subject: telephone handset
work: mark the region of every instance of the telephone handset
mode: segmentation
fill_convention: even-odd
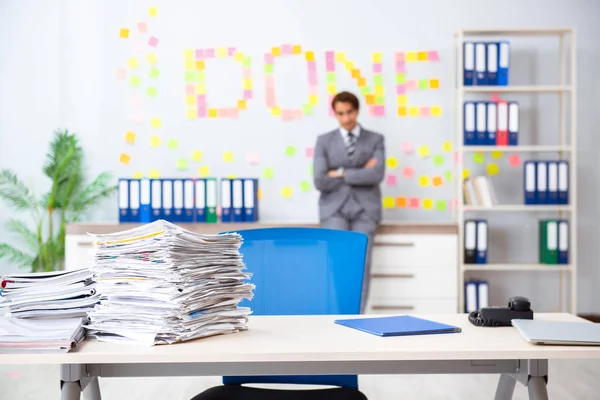
[[[477,326],[495,327],[498,326],[511,326],[511,319],[533,319],[533,312],[530,308],[530,302],[527,298],[519,296],[509,298],[508,307],[504,306],[500,306],[484,307],[477,311],[471,312],[469,315],[469,321]]]

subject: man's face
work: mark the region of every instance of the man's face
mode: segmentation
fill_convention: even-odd
[[[337,119],[339,123],[344,129],[349,130],[353,129],[356,125],[356,120],[358,113],[349,102],[336,102],[334,108],[335,114]]]

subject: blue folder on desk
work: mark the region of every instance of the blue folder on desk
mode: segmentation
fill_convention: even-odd
[[[420,335],[444,333],[456,333],[461,332],[461,328],[416,317],[406,315],[400,316],[367,318],[336,320],[334,323],[383,337],[390,336],[397,336]]]

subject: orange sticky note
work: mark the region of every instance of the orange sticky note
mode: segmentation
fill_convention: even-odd
[[[205,68],[205,64],[204,60],[197,60],[195,64],[197,70],[204,70]]]
[[[119,159],[121,163],[126,165],[130,163],[131,157],[127,154],[123,153],[120,155],[120,159]]]
[[[433,185],[434,187],[438,187],[443,185],[443,179],[439,176],[437,176],[433,178]]]
[[[218,115],[218,109],[214,108],[209,108],[208,111],[208,116],[211,118],[216,118]]]
[[[360,70],[355,68],[356,69],[352,69],[351,72],[352,78],[355,78],[356,79],[360,77]]]
[[[366,87],[367,83],[367,82],[366,78],[362,77],[359,77],[357,83],[358,83],[358,87],[362,88]]]
[[[375,105],[376,103],[376,96],[373,94],[368,94],[366,97],[366,103],[369,105]]]
[[[383,207],[387,209],[391,209],[394,208],[395,204],[394,198],[392,197],[384,197],[383,200]]]
[[[136,134],[133,132],[130,131],[126,133],[125,138],[126,142],[132,144],[134,143],[136,138]]]
[[[396,200],[396,206],[399,208],[406,208],[407,206],[407,198],[405,197],[398,197]]]
[[[260,187],[257,191],[257,197],[259,200],[263,198],[263,193],[261,188]]]

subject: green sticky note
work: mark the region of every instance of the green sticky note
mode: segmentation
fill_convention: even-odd
[[[311,190],[311,187],[310,182],[306,181],[302,181],[300,184],[300,190],[303,192],[307,192]]]
[[[186,83],[193,83],[195,80],[196,75],[194,71],[186,71],[185,75],[185,79]]]
[[[274,65],[272,64],[265,64],[264,67],[264,73],[267,74],[272,74],[274,71]]]
[[[285,150],[285,154],[288,156],[293,157],[296,152],[296,148],[290,145],[291,146],[287,146],[287,148]]]
[[[405,84],[406,82],[406,74],[402,73],[398,73],[397,75],[396,73],[396,84]]]
[[[177,149],[178,147],[178,140],[174,139],[169,139],[167,145],[168,148],[171,149]]]
[[[309,104],[304,104],[303,107],[303,111],[304,115],[308,116],[313,115],[313,106]]]
[[[314,168],[313,164],[310,164],[309,166],[309,170],[308,172],[311,177],[313,174],[313,166]]]
[[[150,71],[149,75],[153,78],[157,79],[160,74],[160,71],[155,67],[153,67]]]
[[[177,160],[177,169],[180,170],[187,170],[188,168],[188,160],[185,158],[181,158]]]
[[[418,82],[418,86],[420,90],[424,90],[428,89],[429,84],[427,79],[420,79]]]
[[[370,92],[372,92],[370,87],[366,86],[362,88],[361,89],[361,93],[366,96],[367,95],[372,93]]]
[[[385,96],[376,96],[376,105],[384,105],[385,103]]]
[[[201,83],[205,83],[206,75],[205,71],[197,71],[195,72],[196,76],[196,82]]]
[[[250,67],[252,66],[252,62],[250,57],[245,57],[242,63],[243,66],[246,67]]]
[[[434,161],[434,165],[439,166],[443,164],[444,162],[444,158],[442,154],[434,156],[433,161]]]
[[[445,177],[446,181],[452,181],[453,174],[452,171],[446,171],[445,173]]]
[[[383,75],[379,74],[377,74],[373,76],[373,81],[374,85],[378,86],[383,85]]]
[[[334,72],[327,72],[326,75],[326,80],[327,84],[332,84],[336,83],[336,73]]]
[[[265,168],[263,172],[263,177],[266,179],[273,179],[274,177],[274,170],[271,168]]]
[[[478,164],[484,164],[485,161],[483,153],[477,152],[473,154],[473,161]]]
[[[141,80],[140,78],[136,76],[132,76],[130,79],[130,82],[131,86],[136,87],[138,87],[141,82]]]
[[[152,98],[156,96],[158,93],[157,89],[153,87],[149,87],[147,90],[147,92],[148,96]]]
[[[447,209],[447,202],[444,200],[437,200],[436,203],[436,210],[441,211],[446,211]]]

